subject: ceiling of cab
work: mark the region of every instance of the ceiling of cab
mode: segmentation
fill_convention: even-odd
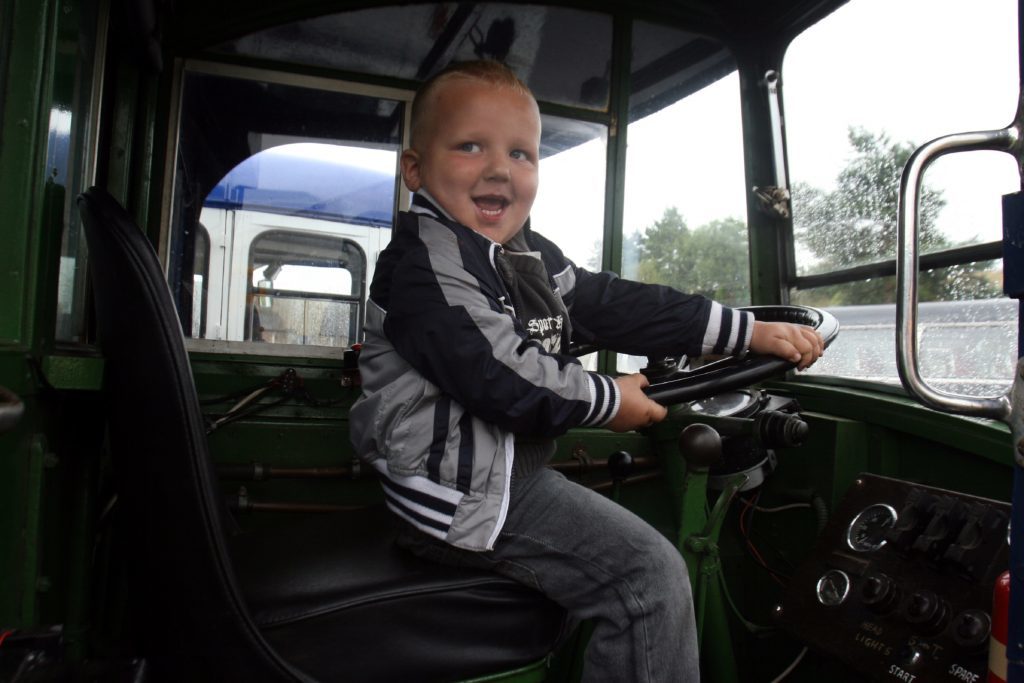
[[[606,14],[565,8],[499,3],[437,3],[420,5],[376,8],[326,15],[268,28],[215,46],[214,51],[417,82],[422,81],[452,61],[489,57],[508,64],[528,83],[540,100],[600,110],[607,108],[611,57],[612,19]]]
[[[793,35],[848,0],[597,0],[589,2],[581,0],[566,0],[548,4],[613,15],[625,15],[686,28],[696,33],[717,36],[728,42],[730,37],[740,39],[753,34]],[[138,14],[162,13],[169,16],[163,24],[170,42],[190,50],[201,49],[274,26],[279,26],[300,19],[392,5],[396,11],[422,4],[431,15],[437,4],[361,0],[190,0],[125,0],[126,5],[147,6],[147,11],[140,10]],[[442,3],[446,6],[463,11],[476,3]]]
[[[415,85],[453,61],[487,57],[507,63],[524,79],[541,102],[606,113],[610,105],[615,13],[634,15],[630,72],[630,120],[640,119],[733,72],[737,61],[727,45],[782,37],[846,0],[742,0],[575,3],[571,6],[512,3],[432,3],[393,5],[365,3],[294,1],[274,3],[272,11],[253,1],[223,29],[219,40],[209,24],[177,37],[178,42],[203,42],[197,35],[210,34],[202,51],[371,77]],[[567,120],[563,130],[546,123],[545,150],[549,154],[592,136],[592,131],[574,130]],[[207,21],[217,25],[222,9],[211,8],[205,13]],[[199,12],[189,0],[177,0],[184,13]]]
[[[178,42],[210,41],[200,49],[347,72],[419,82],[455,59],[492,58],[510,64],[530,86],[541,101],[602,111],[608,108],[612,57],[613,16],[626,13],[662,31],[633,36],[632,91],[653,90],[641,98],[649,110],[657,97],[657,85],[678,90],[684,80],[703,86],[735,68],[726,45],[791,34],[846,0],[694,0],[574,3],[570,6],[515,3],[455,3],[391,4],[297,0],[272,2],[272,10],[259,1],[247,2],[244,10],[222,17],[224,8],[238,3],[224,0],[204,12],[190,0],[177,0],[176,22],[193,11],[204,16],[176,38]],[[221,37],[217,39],[216,25],[222,22]]]

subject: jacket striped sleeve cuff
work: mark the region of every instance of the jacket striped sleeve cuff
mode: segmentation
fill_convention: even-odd
[[[744,355],[748,350],[753,331],[754,316],[750,312],[738,310],[723,306],[716,302],[712,302],[708,325],[703,339],[702,350],[703,354],[722,355]]]
[[[587,372],[591,397],[591,408],[580,426],[597,427],[605,425],[615,417],[619,409],[621,398],[619,388],[610,376]]]

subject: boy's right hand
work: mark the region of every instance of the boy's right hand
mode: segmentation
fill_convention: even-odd
[[[824,353],[824,344],[820,333],[808,326],[790,323],[778,322],[755,321],[750,342],[750,350],[758,353],[769,354],[784,358],[797,364],[797,370],[803,370],[813,364]]]
[[[644,375],[638,373],[630,375],[616,377],[615,381],[620,391],[620,406],[617,414],[605,427],[616,432],[622,432],[647,427],[664,419],[667,415],[667,408],[650,399],[641,390],[649,385],[649,381]]]

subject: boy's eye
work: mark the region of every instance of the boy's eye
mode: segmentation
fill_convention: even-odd
[[[525,161],[529,161],[533,158],[527,151],[523,150],[513,150],[510,155],[513,159],[518,160]]]
[[[476,152],[480,151],[480,146],[476,143],[470,142],[466,142],[459,145],[459,151],[468,152]]]

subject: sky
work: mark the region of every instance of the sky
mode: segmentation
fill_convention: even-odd
[[[807,182],[826,190],[833,189],[836,176],[851,156],[846,133],[851,126],[888,134],[892,140],[919,145],[938,136],[959,132],[1005,128],[1013,119],[1018,94],[1016,0],[979,0],[965,13],[963,4],[947,0],[853,0],[797,38],[789,49],[781,69],[791,181]],[[692,228],[728,216],[746,217],[738,79],[734,74],[675,105],[631,125],[628,132],[627,179],[624,225],[626,233],[642,230],[661,217],[666,207],[676,206]],[[541,186],[534,212],[534,226],[562,245],[572,259],[586,263],[601,232],[603,204],[587,199],[603,197],[604,142],[598,140],[542,162]],[[947,203],[938,226],[955,241],[999,239],[1000,231],[999,195],[1021,189],[1015,165],[1010,155],[992,152],[972,152],[938,159],[925,175],[925,184],[943,191]]]

